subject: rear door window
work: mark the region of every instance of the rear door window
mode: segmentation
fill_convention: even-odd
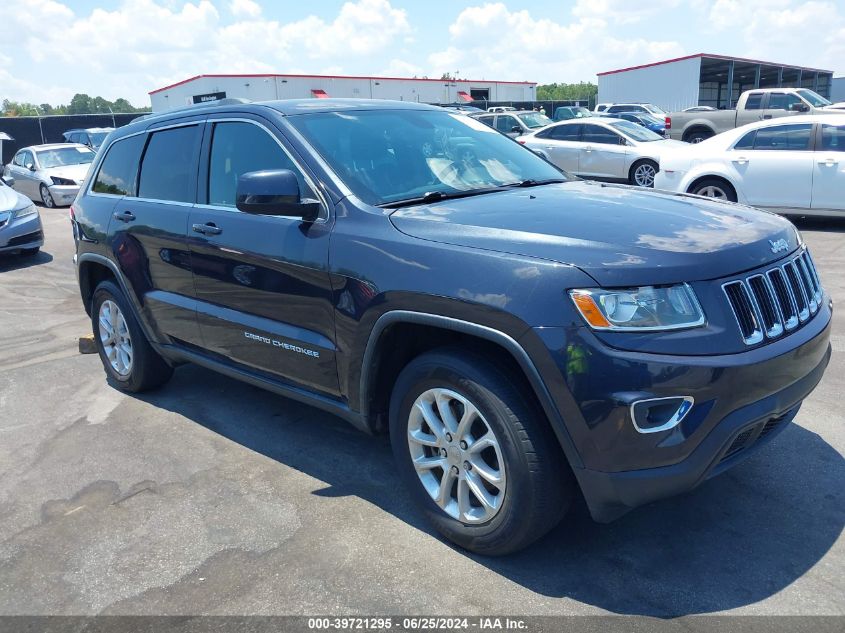
[[[492,127],[494,122],[494,117],[495,116],[492,115],[488,116],[482,116],[478,117],[478,121],[479,120],[487,125]]]
[[[155,200],[190,203],[195,199],[196,150],[201,139],[200,129],[197,124],[158,131],[152,133],[145,152],[140,172],[139,187],[139,197]]]
[[[115,141],[110,147],[102,163],[92,186],[92,192],[124,196],[135,196],[136,182],[140,157],[146,138],[144,133]]]
[[[209,164],[208,195],[208,204],[235,207],[236,190],[239,176],[244,173],[263,170],[291,170],[298,178],[301,198],[313,198],[317,197],[305,180],[303,173],[273,137],[256,125],[244,122],[222,122],[214,124]]]
[[[752,110],[761,109],[761,106],[763,97],[763,93],[751,93],[747,98],[745,108],[747,110]]]
[[[583,127],[583,124],[568,124],[549,128],[549,138],[561,141],[579,141]]]
[[[757,130],[754,146],[754,150],[783,151],[799,151],[809,149],[812,129],[812,124],[789,124],[762,128]]]

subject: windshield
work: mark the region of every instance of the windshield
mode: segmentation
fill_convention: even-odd
[[[649,112],[654,115],[659,116],[664,116],[668,113],[661,108],[652,104],[643,104],[643,107]]]
[[[533,112],[518,115],[526,126],[533,129],[547,126],[553,122],[549,117],[541,113]]]
[[[574,115],[574,118],[583,118],[590,117],[594,116],[594,113],[584,107],[572,107],[572,111]]]
[[[652,124],[663,126],[666,122],[664,120],[650,114],[639,114],[638,117],[641,121]]]
[[[627,121],[618,121],[610,124],[610,126],[634,141],[645,142],[664,140],[664,137],[638,124]]]
[[[106,137],[108,136],[109,132],[92,132],[94,133],[89,133],[91,141],[93,147],[97,148],[101,146]]]
[[[474,118],[441,111],[379,109],[359,112],[328,112],[291,116],[287,120],[299,130],[357,197],[373,206],[440,193],[445,195],[489,188],[531,180],[538,181],[567,179],[560,171],[526,148]]]
[[[95,153],[87,147],[67,147],[40,151],[36,152],[39,164],[43,169],[65,166],[91,163],[95,157]]]
[[[800,89],[795,92],[808,102],[812,107],[821,107],[831,105],[831,102],[811,90],[805,89]]]

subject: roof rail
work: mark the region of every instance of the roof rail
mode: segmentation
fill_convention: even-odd
[[[146,114],[138,117],[131,121],[134,122],[143,120],[167,114],[186,111],[201,107],[217,107],[221,106],[243,104],[252,103],[252,101],[244,98],[225,98],[217,100],[195,103],[163,111]]]

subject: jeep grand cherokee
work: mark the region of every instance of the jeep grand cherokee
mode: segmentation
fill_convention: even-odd
[[[248,104],[223,102],[149,116],[113,133],[71,210],[79,283],[107,375],[121,390],[138,392],[161,386],[180,363],[192,362],[333,412],[366,432],[389,432],[399,476],[435,527],[454,542],[477,553],[502,554],[524,547],[556,525],[580,490],[597,521],[608,521],[645,502],[688,490],[753,453],[786,427],[820,379],[829,360],[831,304],[798,231],[783,218],[734,204],[586,182],[568,176],[512,140],[472,118],[419,104],[358,100],[306,100]]]

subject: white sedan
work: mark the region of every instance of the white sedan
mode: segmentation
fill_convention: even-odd
[[[689,193],[744,203],[779,213],[810,215],[841,215],[845,208],[845,115],[809,115],[761,121],[720,134],[687,149],[664,156],[655,183],[655,188],[676,192]]]
[[[640,125],[625,120],[606,117],[597,117],[588,119],[572,119],[548,126],[536,132],[518,137],[516,140],[567,172],[590,179],[624,182],[643,187],[652,187],[663,155],[680,147],[688,147],[687,143],[666,139]]]

